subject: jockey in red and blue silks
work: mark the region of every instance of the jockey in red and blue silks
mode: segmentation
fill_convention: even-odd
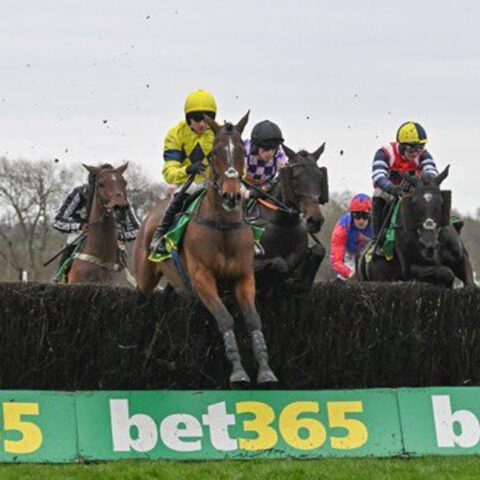
[[[362,193],[354,196],[350,203],[349,212],[341,217],[336,224],[331,236],[331,264],[338,277],[344,279],[352,278],[355,274],[355,256],[363,250],[373,235],[371,221],[372,201],[368,195]]]

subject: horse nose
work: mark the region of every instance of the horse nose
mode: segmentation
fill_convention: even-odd
[[[320,230],[321,224],[320,220],[313,217],[309,217],[306,222],[308,232],[312,233],[316,233]]]
[[[224,204],[225,205],[229,208],[234,208],[239,204],[241,197],[240,193],[230,193],[224,192],[222,195],[222,200]]]

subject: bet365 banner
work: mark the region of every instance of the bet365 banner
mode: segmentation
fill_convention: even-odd
[[[480,388],[383,389],[334,391],[152,391],[116,392],[74,392],[0,391],[0,462],[71,462],[81,460],[111,460],[132,458],[153,459],[191,459],[313,457],[330,456],[394,456],[406,453],[414,455],[480,453]]]

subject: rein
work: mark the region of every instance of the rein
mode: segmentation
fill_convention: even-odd
[[[275,211],[281,211],[290,214],[295,214],[299,213],[297,209],[288,207],[282,202],[276,198],[270,195],[265,192],[260,188],[242,178],[242,183],[246,186],[261,193],[261,194],[272,203],[267,202],[263,199],[259,198],[258,201],[263,205]]]

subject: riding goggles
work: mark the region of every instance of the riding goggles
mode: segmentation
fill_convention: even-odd
[[[404,147],[405,151],[414,153],[423,151],[425,147],[424,145],[418,144],[404,144]]]
[[[355,212],[351,212],[352,218],[356,219],[360,219],[369,220],[370,218],[370,213],[366,212],[358,211],[353,211]]]
[[[190,119],[198,123],[199,122],[204,121],[204,115],[208,116],[213,119],[215,119],[215,113],[206,111],[204,112],[192,112],[188,114],[189,119]]]
[[[258,147],[268,151],[269,150],[276,150],[279,146],[280,143],[278,141],[272,140],[270,141],[266,141],[261,144],[258,145]]]

